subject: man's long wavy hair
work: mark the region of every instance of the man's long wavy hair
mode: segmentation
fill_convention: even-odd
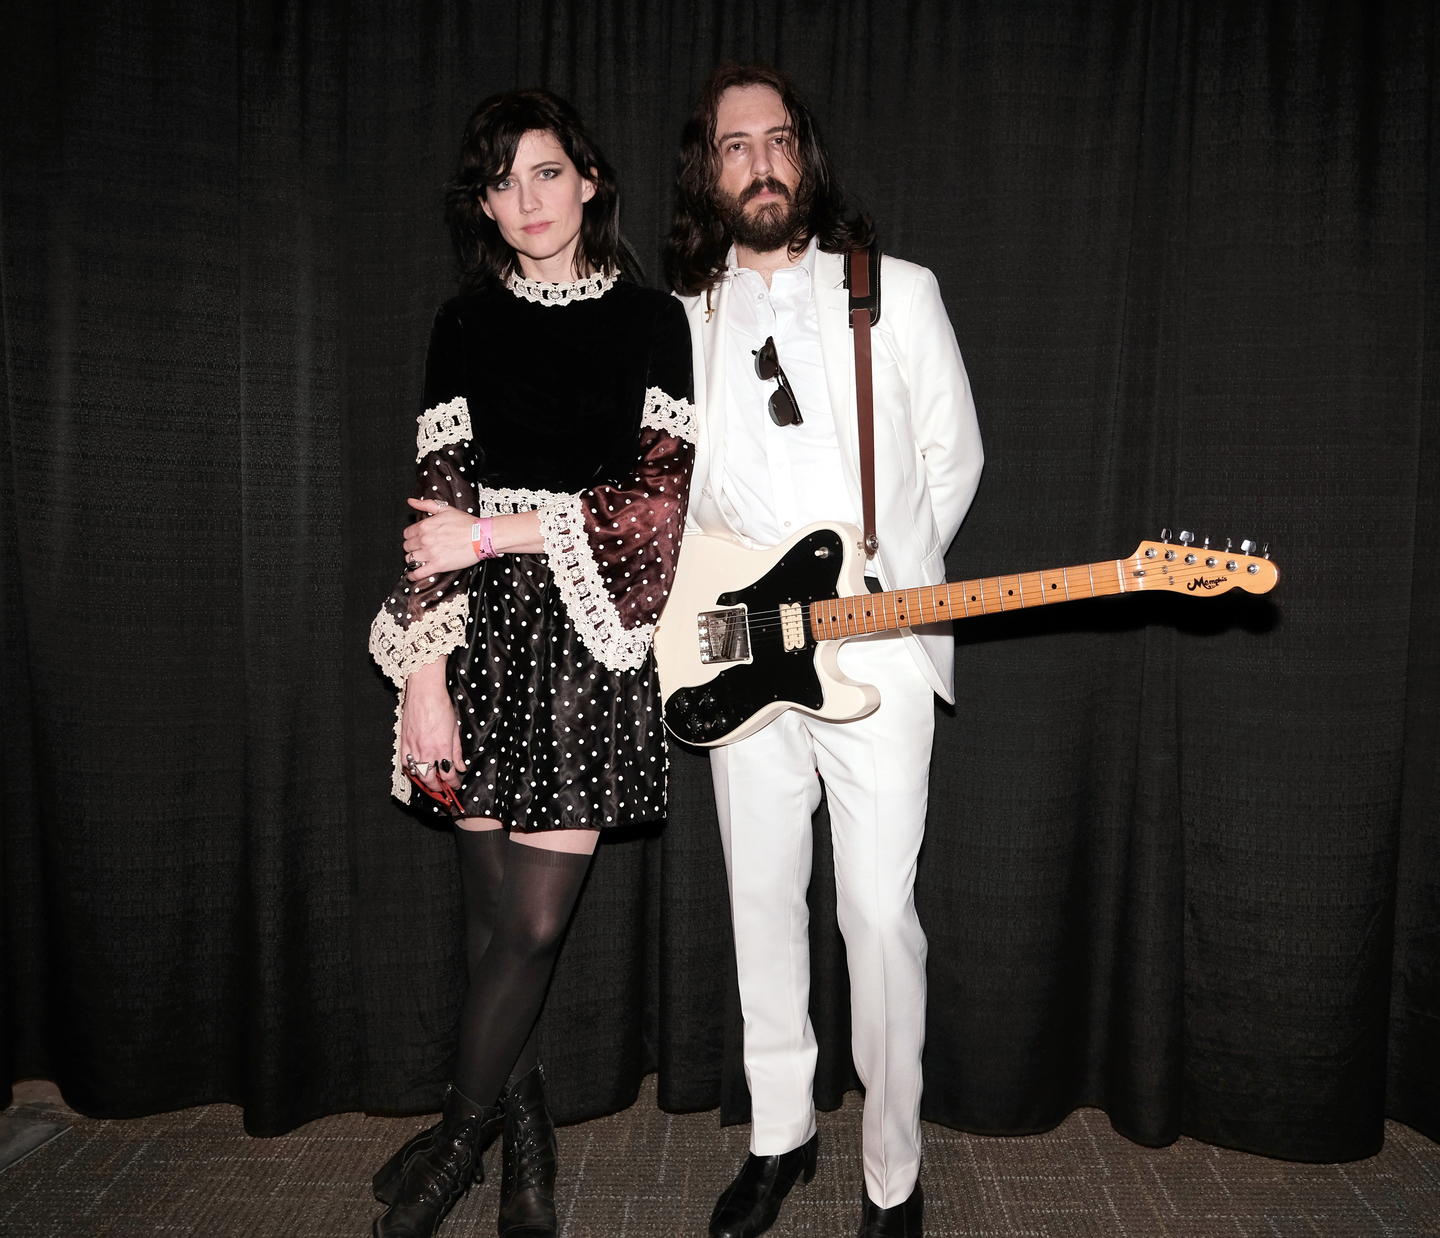
[[[543,131],[553,134],[579,173],[593,184],[596,191],[584,207],[575,260],[578,273],[609,271],[639,283],[644,277],[637,256],[619,230],[619,194],[615,174],[576,109],[564,99],[546,89],[530,88],[494,94],[479,104],[467,123],[454,176],[446,188],[445,213],[461,273],[461,292],[500,285],[517,266],[516,254],[480,204],[484,191],[501,183],[511,171],[520,140],[526,132]]]
[[[792,146],[801,174],[795,201],[804,222],[789,246],[792,254],[799,254],[814,236],[823,251],[839,254],[874,243],[874,223],[864,212],[850,212],[811,113],[785,75],[766,65],[726,63],[714,71],[701,90],[693,112],[682,133],[677,176],[678,191],[673,225],[664,253],[665,273],[672,287],[683,295],[694,295],[718,285],[732,240],[715,199],[721,164],[715,140],[719,102],[727,90],[736,87],[766,86],[779,94],[790,122]]]

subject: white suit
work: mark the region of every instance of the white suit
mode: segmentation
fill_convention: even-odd
[[[953,702],[953,642],[948,624],[849,641],[840,652],[846,674],[879,687],[882,706],[864,720],[827,724],[790,711],[747,740],[712,751],[712,768],[730,885],[753,1117],[751,1148],[758,1156],[784,1152],[803,1144],[814,1131],[812,1083],[816,1045],[808,1017],[809,974],[807,889],[810,875],[810,819],[820,799],[817,768],[828,796],[835,854],[839,922],[846,941],[851,982],[852,1044],[857,1070],[867,1089],[864,1134],[866,1187],[874,1204],[892,1208],[911,1194],[919,1167],[920,1054],[924,1037],[925,941],[912,904],[915,862],[924,828],[935,693]],[[976,491],[983,457],[968,378],[934,277],[927,269],[887,256],[881,260],[881,319],[871,333],[875,420],[877,572],[886,589],[937,583],[945,579],[944,556]],[[681,298],[691,325],[699,438],[689,504],[688,528],[744,540],[726,517],[722,501],[728,417],[765,417],[764,408],[733,408],[726,399],[728,279],[707,296]],[[815,254],[815,298],[825,376],[850,512],[861,511],[853,349],[841,255]]]

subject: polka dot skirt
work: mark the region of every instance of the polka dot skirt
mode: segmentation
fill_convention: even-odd
[[[466,646],[450,655],[447,685],[459,719],[466,772],[459,794],[468,816],[496,818],[509,828],[525,831],[602,828],[664,816],[666,751],[653,655],[637,670],[613,673],[593,658],[570,623],[544,555],[503,555],[474,568]]]

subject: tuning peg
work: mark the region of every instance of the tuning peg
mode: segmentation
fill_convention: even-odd
[[[1168,528],[1162,528],[1160,539],[1164,544],[1168,544],[1171,536],[1171,530]]]
[[[1225,549],[1227,554],[1231,553],[1232,547],[1232,538],[1227,536]]]
[[[1204,540],[1203,546],[1207,551],[1210,547],[1210,543],[1211,539],[1207,536]]]
[[[1241,543],[1241,550],[1244,555],[1252,555],[1256,548],[1256,544],[1253,540],[1246,538]]]
[[[1188,546],[1194,543],[1195,537],[1194,533],[1190,531],[1181,531],[1178,540],[1184,545]]]
[[[1264,544],[1262,552],[1263,557],[1267,560],[1269,559],[1268,546],[1268,542]]]

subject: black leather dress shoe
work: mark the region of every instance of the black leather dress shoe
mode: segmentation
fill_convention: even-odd
[[[800,1147],[779,1155],[759,1156],[750,1153],[739,1174],[720,1196],[712,1213],[709,1225],[709,1238],[754,1238],[769,1229],[776,1220],[783,1200],[798,1180],[803,1184],[810,1182],[817,1169],[818,1133]]]
[[[880,1208],[871,1201],[866,1190],[862,1187],[863,1210],[857,1238],[921,1238],[922,1231],[923,1194],[918,1180],[911,1194],[904,1202],[889,1208]]]

